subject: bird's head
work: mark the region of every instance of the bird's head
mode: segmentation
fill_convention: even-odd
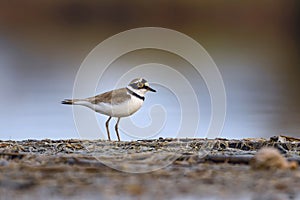
[[[137,78],[133,80],[129,83],[128,88],[140,94],[144,94],[149,91],[154,92],[156,92],[156,90],[154,90],[154,89],[150,87],[149,83],[145,79],[141,78]]]

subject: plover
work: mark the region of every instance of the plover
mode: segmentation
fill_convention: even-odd
[[[118,130],[118,126],[119,122],[122,117],[126,117],[131,115],[140,109],[145,99],[144,94],[149,91],[156,92],[156,90],[152,89],[149,84],[145,79],[141,78],[136,78],[129,83],[127,87],[114,90],[103,93],[96,96],[83,99],[66,99],[61,103],[63,104],[76,105],[80,105],[85,106],[99,113],[109,116],[108,120],[106,122],[106,129],[108,137],[108,140],[111,140],[110,136],[109,127],[109,122],[113,116],[117,118],[117,122],[115,126],[115,129],[119,142],[120,138]]]

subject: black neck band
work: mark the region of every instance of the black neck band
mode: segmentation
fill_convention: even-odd
[[[145,97],[143,96],[141,96],[127,88],[126,88],[129,93],[138,98],[144,101],[145,99]]]

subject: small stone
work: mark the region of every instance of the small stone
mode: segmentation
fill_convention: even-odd
[[[264,170],[275,169],[296,169],[298,166],[299,165],[295,162],[288,162],[285,157],[282,156],[278,150],[272,147],[265,147],[259,150],[251,161],[250,164],[253,170],[254,169],[260,169]]]

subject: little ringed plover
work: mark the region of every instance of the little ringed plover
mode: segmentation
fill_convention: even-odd
[[[106,127],[108,138],[108,140],[111,140],[110,136],[109,127],[109,122],[112,117],[117,117],[117,122],[115,126],[115,129],[119,142],[120,138],[118,130],[118,126],[120,118],[129,116],[136,112],[136,111],[140,109],[145,99],[145,93],[149,91],[156,92],[156,90],[152,89],[149,84],[145,79],[141,78],[136,78],[129,83],[127,87],[114,90],[110,91],[91,97],[83,99],[65,99],[62,104],[74,105],[78,105],[85,106],[99,113],[109,116],[108,120],[106,122]]]

